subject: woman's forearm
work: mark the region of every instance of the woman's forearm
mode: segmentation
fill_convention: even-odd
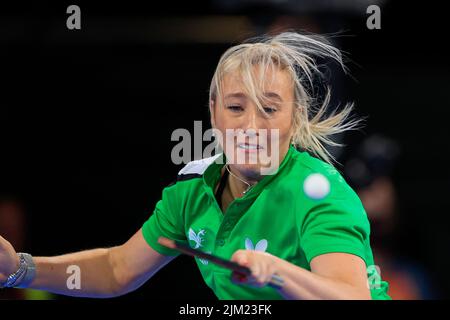
[[[29,287],[36,289],[45,290],[54,293],[72,296],[87,297],[113,297],[121,294],[122,285],[118,281],[114,271],[114,259],[111,254],[112,249],[94,249],[52,257],[34,257],[34,261],[36,265],[36,275]],[[79,279],[74,278],[79,276]]]
[[[356,287],[344,282],[324,277],[307,270],[299,267],[282,259],[275,257],[277,265],[277,273],[283,278],[284,282],[283,288],[279,291],[285,299],[328,299],[332,300],[341,299],[353,299],[357,300],[362,299],[371,299],[369,288],[367,290]]]

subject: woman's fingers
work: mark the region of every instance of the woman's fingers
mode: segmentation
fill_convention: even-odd
[[[274,261],[270,257],[270,255],[250,250],[237,250],[233,255],[231,260],[243,266],[248,267],[251,271],[251,275],[247,276],[237,273],[232,273],[232,279],[234,283],[240,284],[244,284],[256,287],[263,287],[269,283],[275,271]]]
[[[249,263],[248,254],[246,251],[247,250],[238,250],[232,255],[231,260],[231,261],[235,262],[243,266],[249,267]]]

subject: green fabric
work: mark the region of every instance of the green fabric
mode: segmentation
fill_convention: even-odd
[[[266,176],[254,186],[241,198],[235,199],[229,206],[225,214],[220,210],[213,191],[220,179],[220,173],[223,165],[215,162],[209,164],[203,174],[179,181],[163,190],[162,198],[157,204],[154,212],[143,226],[143,236],[152,248],[163,255],[178,255],[175,251],[165,248],[157,243],[158,236],[162,236],[185,242],[204,251],[229,259],[236,250],[243,249],[259,249],[279,257],[305,269],[310,270],[310,261],[316,256],[327,253],[342,252],[357,255],[365,261],[367,266],[375,265],[369,241],[370,225],[362,204],[356,194],[348,185],[335,168],[291,146],[276,174]],[[220,299],[282,299],[277,291],[269,287],[259,288],[233,284],[230,279],[230,271],[208,262],[197,259],[195,260],[206,283]],[[312,173],[319,173],[326,177],[330,184],[330,193],[321,200],[310,199],[304,192],[303,182]],[[388,284],[380,279],[379,275],[375,274],[378,286],[371,286],[372,299],[391,299],[387,294]],[[369,278],[374,280],[374,274]]]

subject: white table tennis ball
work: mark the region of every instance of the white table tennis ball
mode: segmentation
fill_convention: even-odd
[[[315,173],[309,175],[305,180],[303,186],[304,191],[307,196],[313,199],[317,200],[322,199],[328,195],[330,191],[330,184],[327,178],[323,175],[319,173]]]

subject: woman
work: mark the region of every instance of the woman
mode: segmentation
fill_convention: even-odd
[[[223,154],[189,163],[179,173],[177,182],[165,188],[153,214],[138,232],[123,245],[107,249],[90,250],[56,257],[33,257],[17,253],[5,239],[0,238],[0,283],[7,281],[7,286],[30,287],[73,296],[106,297],[121,295],[136,289],[177,256],[177,252],[160,245],[157,241],[160,236],[188,243],[193,247],[234,261],[249,268],[253,274],[246,278],[238,278],[229,271],[202,259],[196,261],[205,281],[220,299],[388,299],[386,282],[381,281],[374,264],[369,241],[369,222],[359,199],[329,162],[331,157],[323,144],[336,145],[328,136],[356,127],[356,121],[346,122],[352,106],[325,117],[329,92],[320,106],[312,94],[316,77],[321,75],[315,58],[333,59],[342,65],[341,53],[321,37],[288,32],[272,37],[261,38],[230,48],[221,58],[211,83],[210,98],[211,123],[216,132]],[[78,290],[67,289],[67,267],[77,265],[82,271],[82,287]],[[275,273],[283,279],[283,286],[277,289],[266,285]]]

